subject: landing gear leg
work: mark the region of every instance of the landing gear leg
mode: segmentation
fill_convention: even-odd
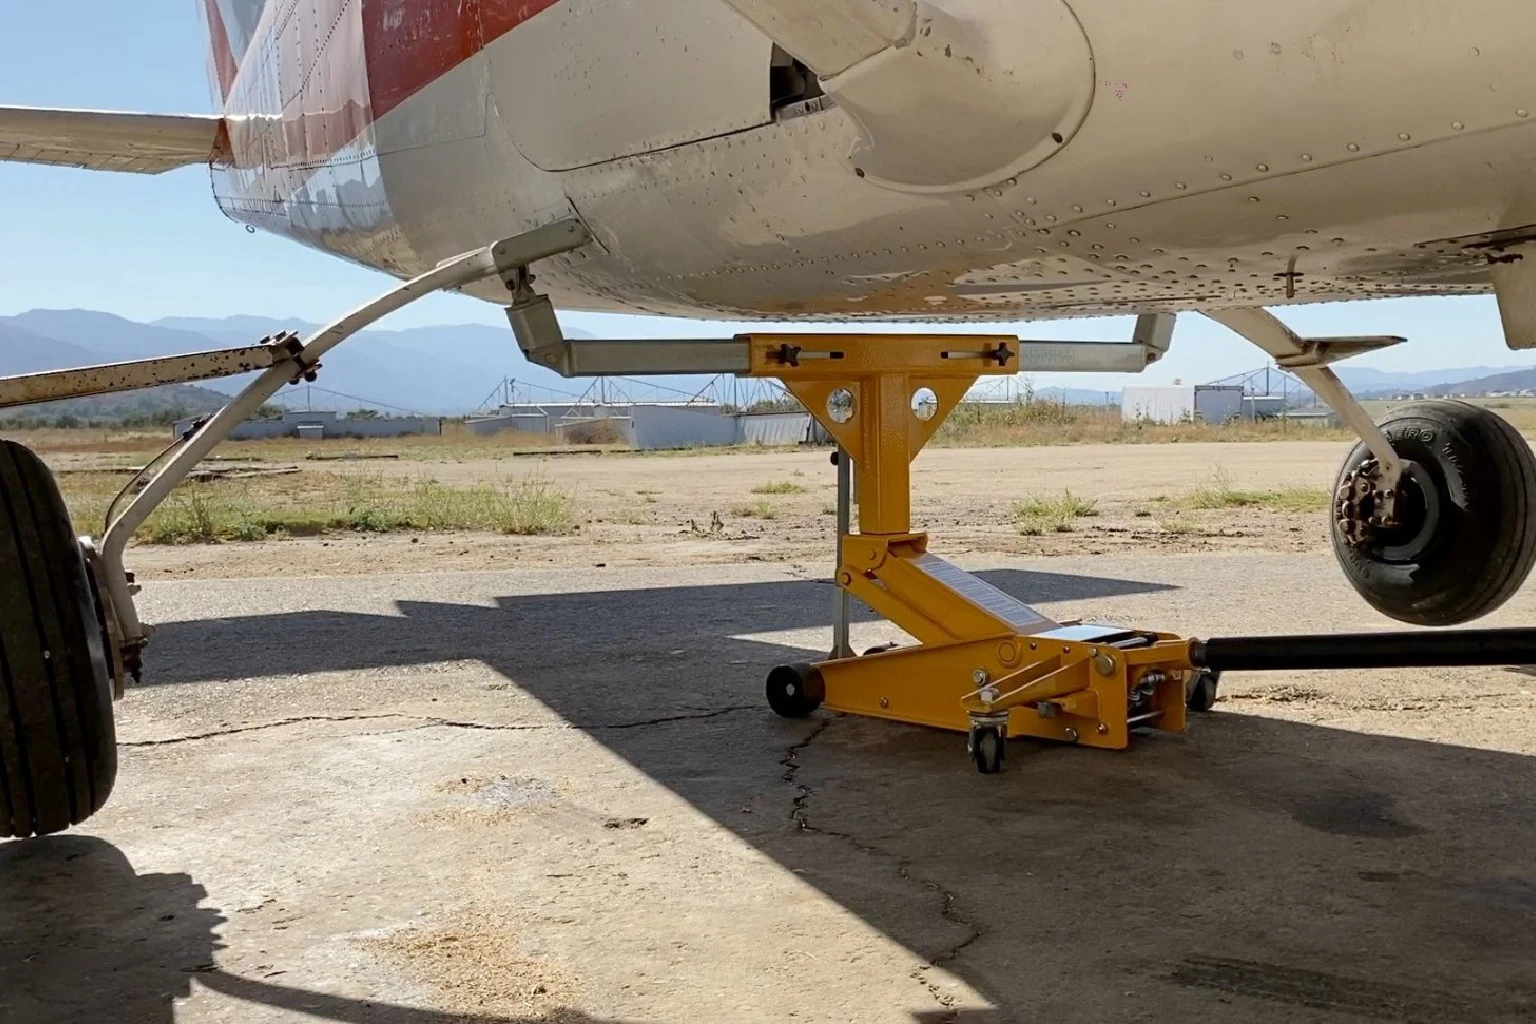
[[[1336,556],[1349,582],[1375,609],[1399,621],[1438,627],[1465,622],[1496,610],[1521,586],[1536,561],[1536,461],[1522,437],[1492,411],[1460,402],[1428,401],[1397,409],[1378,425],[1344,387],[1327,363],[1356,353],[1400,342],[1393,338],[1301,339],[1264,309],[1216,311],[1208,315],[1274,355],[1278,364],[1293,371],[1362,438],[1341,469],[1335,488],[1332,539]]]
[[[333,322],[303,342],[285,334],[271,344],[115,365],[107,375],[98,367],[0,378],[0,408],[63,397],[89,395],[240,373],[255,366],[263,371],[225,407],[177,445],[96,542],[77,539],[53,476],[31,450],[0,440],[0,838],[52,833],[79,823],[101,808],[111,791],[117,768],[112,701],[121,693],[125,676],[135,675],[151,630],[136,616],[136,589],[122,562],[130,536],[212,449],[287,383],[314,378],[321,358],[337,345],[385,315],[438,291],[489,278],[523,278],[530,263],[581,247],[591,240],[581,222],[567,219],[446,261]]]

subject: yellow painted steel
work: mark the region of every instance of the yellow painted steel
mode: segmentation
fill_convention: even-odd
[[[1014,336],[945,335],[746,335],[751,376],[777,377],[812,413],[856,463],[860,501],[860,531],[864,534],[906,534],[910,529],[910,463],[980,375],[1016,372],[1018,341]],[[839,423],[828,412],[828,399],[839,388],[850,392],[853,403],[851,419]],[[927,421],[918,418],[911,407],[915,393],[924,387],[933,390],[938,406]]]
[[[1011,335],[741,335],[749,347],[750,376],[779,378],[854,460],[859,491],[859,533],[844,535],[837,583],[920,642],[884,653],[818,662],[828,709],[960,731],[1006,714],[1008,736],[1031,736],[1111,749],[1125,748],[1132,726],[1142,724],[1177,733],[1185,728],[1185,686],[1193,671],[1188,642],[1166,634],[1138,633],[1131,649],[1049,637],[1055,623],[1011,621],[973,597],[987,586],[942,562],[943,580],[935,573],[926,535],[910,531],[910,463],[981,374],[1015,373],[1019,341]],[[928,419],[917,416],[915,397],[925,387],[933,392]],[[851,402],[829,401],[841,390]]]

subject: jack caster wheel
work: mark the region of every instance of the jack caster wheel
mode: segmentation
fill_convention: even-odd
[[[1198,671],[1188,685],[1186,696],[1186,706],[1188,710],[1196,712],[1208,712],[1212,710],[1217,699],[1219,673],[1206,669]]]
[[[863,652],[864,656],[886,653],[898,648],[900,644],[893,642],[888,642],[870,647]]]
[[[102,807],[114,786],[117,765],[112,687],[104,637],[86,567],[64,503],[50,471],[32,451],[14,442],[0,440],[0,655],[0,694],[10,695],[0,706],[0,838],[50,834],[80,823]]]
[[[1000,772],[1005,758],[1006,742],[1005,730],[998,726],[978,726],[971,729],[967,743],[968,753],[979,772],[983,774],[995,774]]]
[[[770,672],[766,686],[767,701],[771,709],[780,716],[788,718],[804,718],[820,708],[825,697],[824,683],[820,671],[810,664],[798,663],[778,666]]]
[[[1403,406],[1380,423],[1383,433],[1405,463],[1403,479],[1395,496],[1385,492],[1378,465],[1364,445],[1359,443],[1342,466],[1336,486],[1332,536],[1334,551],[1350,583],[1377,610],[1397,620],[1427,626],[1444,626],[1473,620],[1498,608],[1523,584],[1536,558],[1536,459],[1520,434],[1490,410],[1458,401],[1432,401]]]

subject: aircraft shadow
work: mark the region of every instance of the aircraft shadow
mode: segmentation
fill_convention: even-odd
[[[507,1018],[445,1013],[379,1002],[343,998],[224,973],[216,966],[217,929],[225,920],[220,911],[200,905],[207,892],[187,874],[137,873],[121,850],[100,839],[82,835],[64,835],[0,845],[0,921],[0,1021],[33,1024],[114,1021],[123,1024],[173,1024],[176,1000],[190,996],[193,982],[250,1003],[290,1011],[313,1020],[368,1024],[614,1024],[563,1008],[550,1016]]]
[[[168,624],[156,638],[156,672],[174,682],[477,658],[859,919],[982,994],[996,1009],[935,1008],[913,1015],[921,1023],[1184,1021],[1406,1021],[1415,1024],[1500,1024],[1536,1018],[1536,758],[1227,712],[1200,717],[1189,737],[1146,736],[1125,754],[1015,743],[1004,775],[983,779],[969,766],[957,735],[826,714],[798,723],[746,712],[656,730],[612,725],[615,707],[635,708],[637,690],[679,707],[739,706],[760,700],[764,666],[814,653],[740,638],[743,634],[825,622],[827,589],[808,583],[505,597],[494,607],[406,601],[396,617],[325,612]],[[1,848],[0,1010],[21,986],[88,966],[99,980],[71,991],[101,1007],[161,998],[214,956],[211,911],[197,910],[197,885],[181,876],[125,876],[105,843],[70,838],[36,845],[81,842],[122,891],[78,879],[83,865],[30,843]],[[356,1002],[210,974],[200,980],[252,1002],[299,1006],[323,1019],[429,1024],[459,1018]]]
[[[785,581],[538,595],[503,599],[502,613],[487,617],[483,608],[448,605],[406,605],[420,628],[400,629],[397,618],[311,611],[297,615],[166,623],[156,627],[153,662],[145,686],[417,664],[452,658],[524,665],[547,649],[567,668],[573,656],[611,658],[615,648],[640,649],[662,637],[669,651],[681,646],[674,640],[827,626],[833,594],[830,582]],[[1177,590],[1164,583],[1005,569],[976,573],[985,581],[1027,602],[1081,600]],[[854,622],[876,621],[878,617],[860,602],[853,601]]]

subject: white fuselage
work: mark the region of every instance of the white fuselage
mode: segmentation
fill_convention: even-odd
[[[1526,0],[1296,0],[1283,4],[1205,0],[934,0],[930,10],[959,42],[923,52],[924,34],[809,89],[785,91],[787,57],[738,7],[776,10],[773,0],[539,0],[508,30],[401,70],[402,52],[434,45],[500,0],[269,0],[207,0],[225,10],[254,3],[260,15],[227,97],[234,167],[216,172],[216,194],[231,216],[401,275],[559,217],[582,217],[598,244],[539,266],[540,284],[562,307],[737,318],[1028,318],[1490,290],[1489,255],[1536,232],[1529,191],[1536,178],[1536,9]],[[294,23],[334,15],[329,37],[286,44]],[[503,298],[496,283],[475,294]]]

